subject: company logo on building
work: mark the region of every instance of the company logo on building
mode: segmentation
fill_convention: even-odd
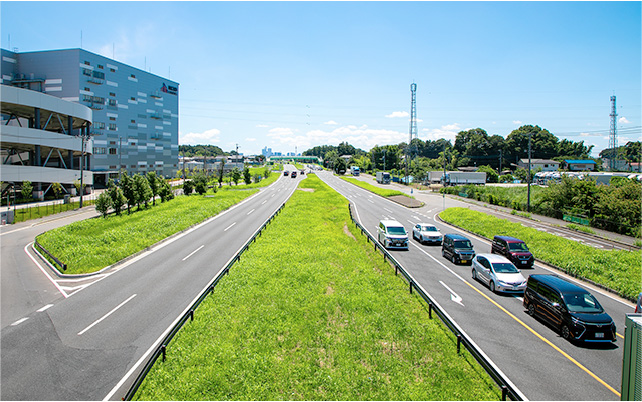
[[[164,82],[161,89],[161,93],[162,92],[170,94],[177,95],[178,89],[177,87],[171,86],[166,86]]]

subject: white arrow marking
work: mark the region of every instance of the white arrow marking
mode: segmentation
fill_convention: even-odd
[[[451,300],[458,304],[459,304],[463,307],[464,306],[462,302],[463,299],[453,291],[445,284],[441,281],[440,282],[451,294]]]

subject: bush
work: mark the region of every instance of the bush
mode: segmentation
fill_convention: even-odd
[[[185,195],[189,195],[193,192],[194,188],[194,184],[193,182],[189,180],[185,180],[183,183],[183,192]]]
[[[104,219],[108,214],[108,210],[111,208],[112,204],[112,200],[108,193],[109,192],[103,192],[97,197],[95,207],[96,211],[97,211],[103,215]]]

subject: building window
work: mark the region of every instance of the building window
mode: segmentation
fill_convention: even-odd
[[[83,75],[90,76],[91,76],[91,70],[87,69],[84,69],[83,67],[82,71]]]
[[[103,72],[94,71],[92,75],[93,75],[94,78],[103,79],[105,78],[105,73]]]
[[[133,119],[131,119],[131,123],[134,124],[137,122]]]
[[[96,129],[104,129],[105,127],[105,123],[101,122],[94,122],[93,125]]]
[[[106,148],[102,147],[94,147],[93,149],[93,153],[96,154],[100,155],[101,154],[105,154],[106,152]]]
[[[134,97],[130,97],[130,100],[134,101],[137,99]]]
[[[110,91],[109,96],[115,97],[117,95],[115,93],[111,92]]]
[[[109,106],[117,106],[117,103],[115,99],[109,99]]]
[[[110,165],[110,167],[108,168],[112,169],[116,169],[116,165]]]
[[[131,142],[130,145],[132,146],[136,146],[136,143],[135,142]]]
[[[116,70],[112,68],[110,68],[110,72],[115,72]]]
[[[88,92],[90,92],[90,88],[86,87],[84,87],[84,90]]]
[[[116,155],[117,153],[117,149],[115,148],[109,148],[109,154],[112,155]]]
[[[86,65],[90,65],[89,61],[84,61],[85,66]]]
[[[101,65],[98,65],[96,66],[100,69],[104,69],[105,68]]]
[[[131,74],[130,77],[132,78],[136,78],[135,74]]]
[[[117,129],[117,125],[114,123],[110,123],[108,127],[108,129],[112,131],[116,131]]]

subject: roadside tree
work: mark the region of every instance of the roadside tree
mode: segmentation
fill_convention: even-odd
[[[95,207],[96,211],[97,211],[102,214],[103,218],[106,218],[108,214],[108,210],[112,207],[112,202],[111,198],[107,192],[103,192],[98,196],[96,200]]]

